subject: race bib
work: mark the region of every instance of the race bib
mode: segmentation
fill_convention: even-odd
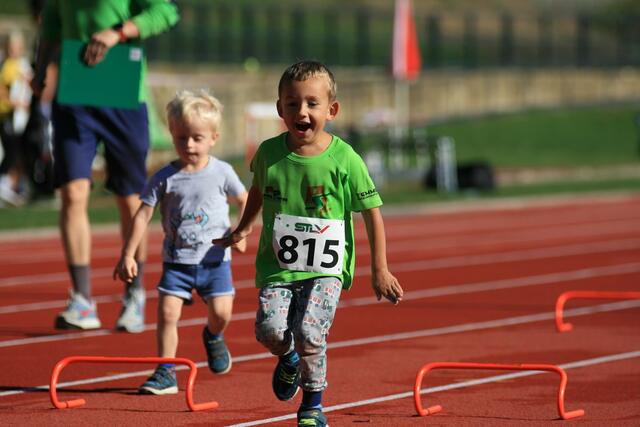
[[[275,218],[272,244],[274,252],[281,268],[294,271],[302,271],[335,274],[341,274],[343,265],[345,238],[344,220],[302,217],[283,214],[278,214]]]

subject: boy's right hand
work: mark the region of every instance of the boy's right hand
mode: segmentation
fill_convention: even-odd
[[[137,276],[138,272],[138,265],[134,257],[128,256],[124,256],[120,258],[118,263],[114,269],[113,275],[113,279],[119,278],[123,281],[129,283]]]

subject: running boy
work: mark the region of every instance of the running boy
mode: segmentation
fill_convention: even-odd
[[[402,288],[387,266],[384,226],[379,207],[382,203],[363,161],[347,143],[324,130],[326,122],[333,120],[339,112],[334,76],[323,64],[312,61],[302,61],[289,67],[281,77],[278,88],[277,110],[288,131],[261,144],[250,166],[254,174],[245,211],[236,229],[227,237],[214,240],[215,244],[229,245],[241,242],[248,235],[261,207],[263,224],[256,262],[256,285],[259,289],[259,303],[255,330],[257,339],[280,359],[273,373],[272,387],[277,399],[291,400],[301,386],[303,393],[302,402],[297,415],[299,426],[325,426],[328,422],[322,411],[322,394],[326,386],[326,338],[333,321],[342,288],[348,290],[352,284],[355,260],[352,211],[361,211],[369,239],[372,263],[372,286],[378,299],[384,296],[395,304],[402,299]]]
[[[163,273],[158,286],[159,293],[157,343],[159,357],[175,357],[178,343],[177,325],[184,303],[191,304],[194,289],[207,304],[209,316],[202,335],[210,370],[218,374],[228,373],[233,363],[222,334],[231,319],[234,293],[231,274],[229,249],[211,245],[212,239],[230,232],[229,207],[227,199],[237,204],[241,215],[247,199],[247,192],[237,175],[229,164],[210,156],[209,151],[218,140],[222,106],[217,99],[203,91],[198,93],[185,91],[177,94],[167,107],[168,123],[174,146],[179,157],[152,176],[141,194],[142,205],[136,213],[114,273],[128,283],[137,275],[137,264],[134,255],[157,205],[160,205],[163,229],[165,236],[163,246]],[[153,374],[140,388],[140,393],[173,394],[178,392],[174,366],[163,364],[158,366]],[[239,242],[232,247],[241,252],[245,251],[247,242]]]

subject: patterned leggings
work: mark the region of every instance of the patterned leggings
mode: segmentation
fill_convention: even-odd
[[[301,356],[301,388],[307,391],[320,391],[326,389],[326,339],[334,318],[342,287],[341,281],[334,277],[321,277],[318,278],[276,285],[260,289],[259,296],[259,307],[257,312],[255,328],[256,338],[274,355],[283,355],[294,349]]]

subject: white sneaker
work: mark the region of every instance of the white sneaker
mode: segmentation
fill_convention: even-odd
[[[25,206],[26,200],[23,196],[16,192],[8,185],[0,184],[0,199],[9,204],[15,207]]]
[[[122,310],[116,324],[116,329],[125,331],[131,333],[139,333],[144,331],[145,309],[145,294],[144,290],[138,289],[133,289],[126,292],[124,297]]]
[[[97,311],[95,301],[88,301],[83,295],[70,291],[70,298],[67,302],[67,308],[58,315],[55,322],[56,329],[97,329],[101,327],[101,323],[97,315]]]

